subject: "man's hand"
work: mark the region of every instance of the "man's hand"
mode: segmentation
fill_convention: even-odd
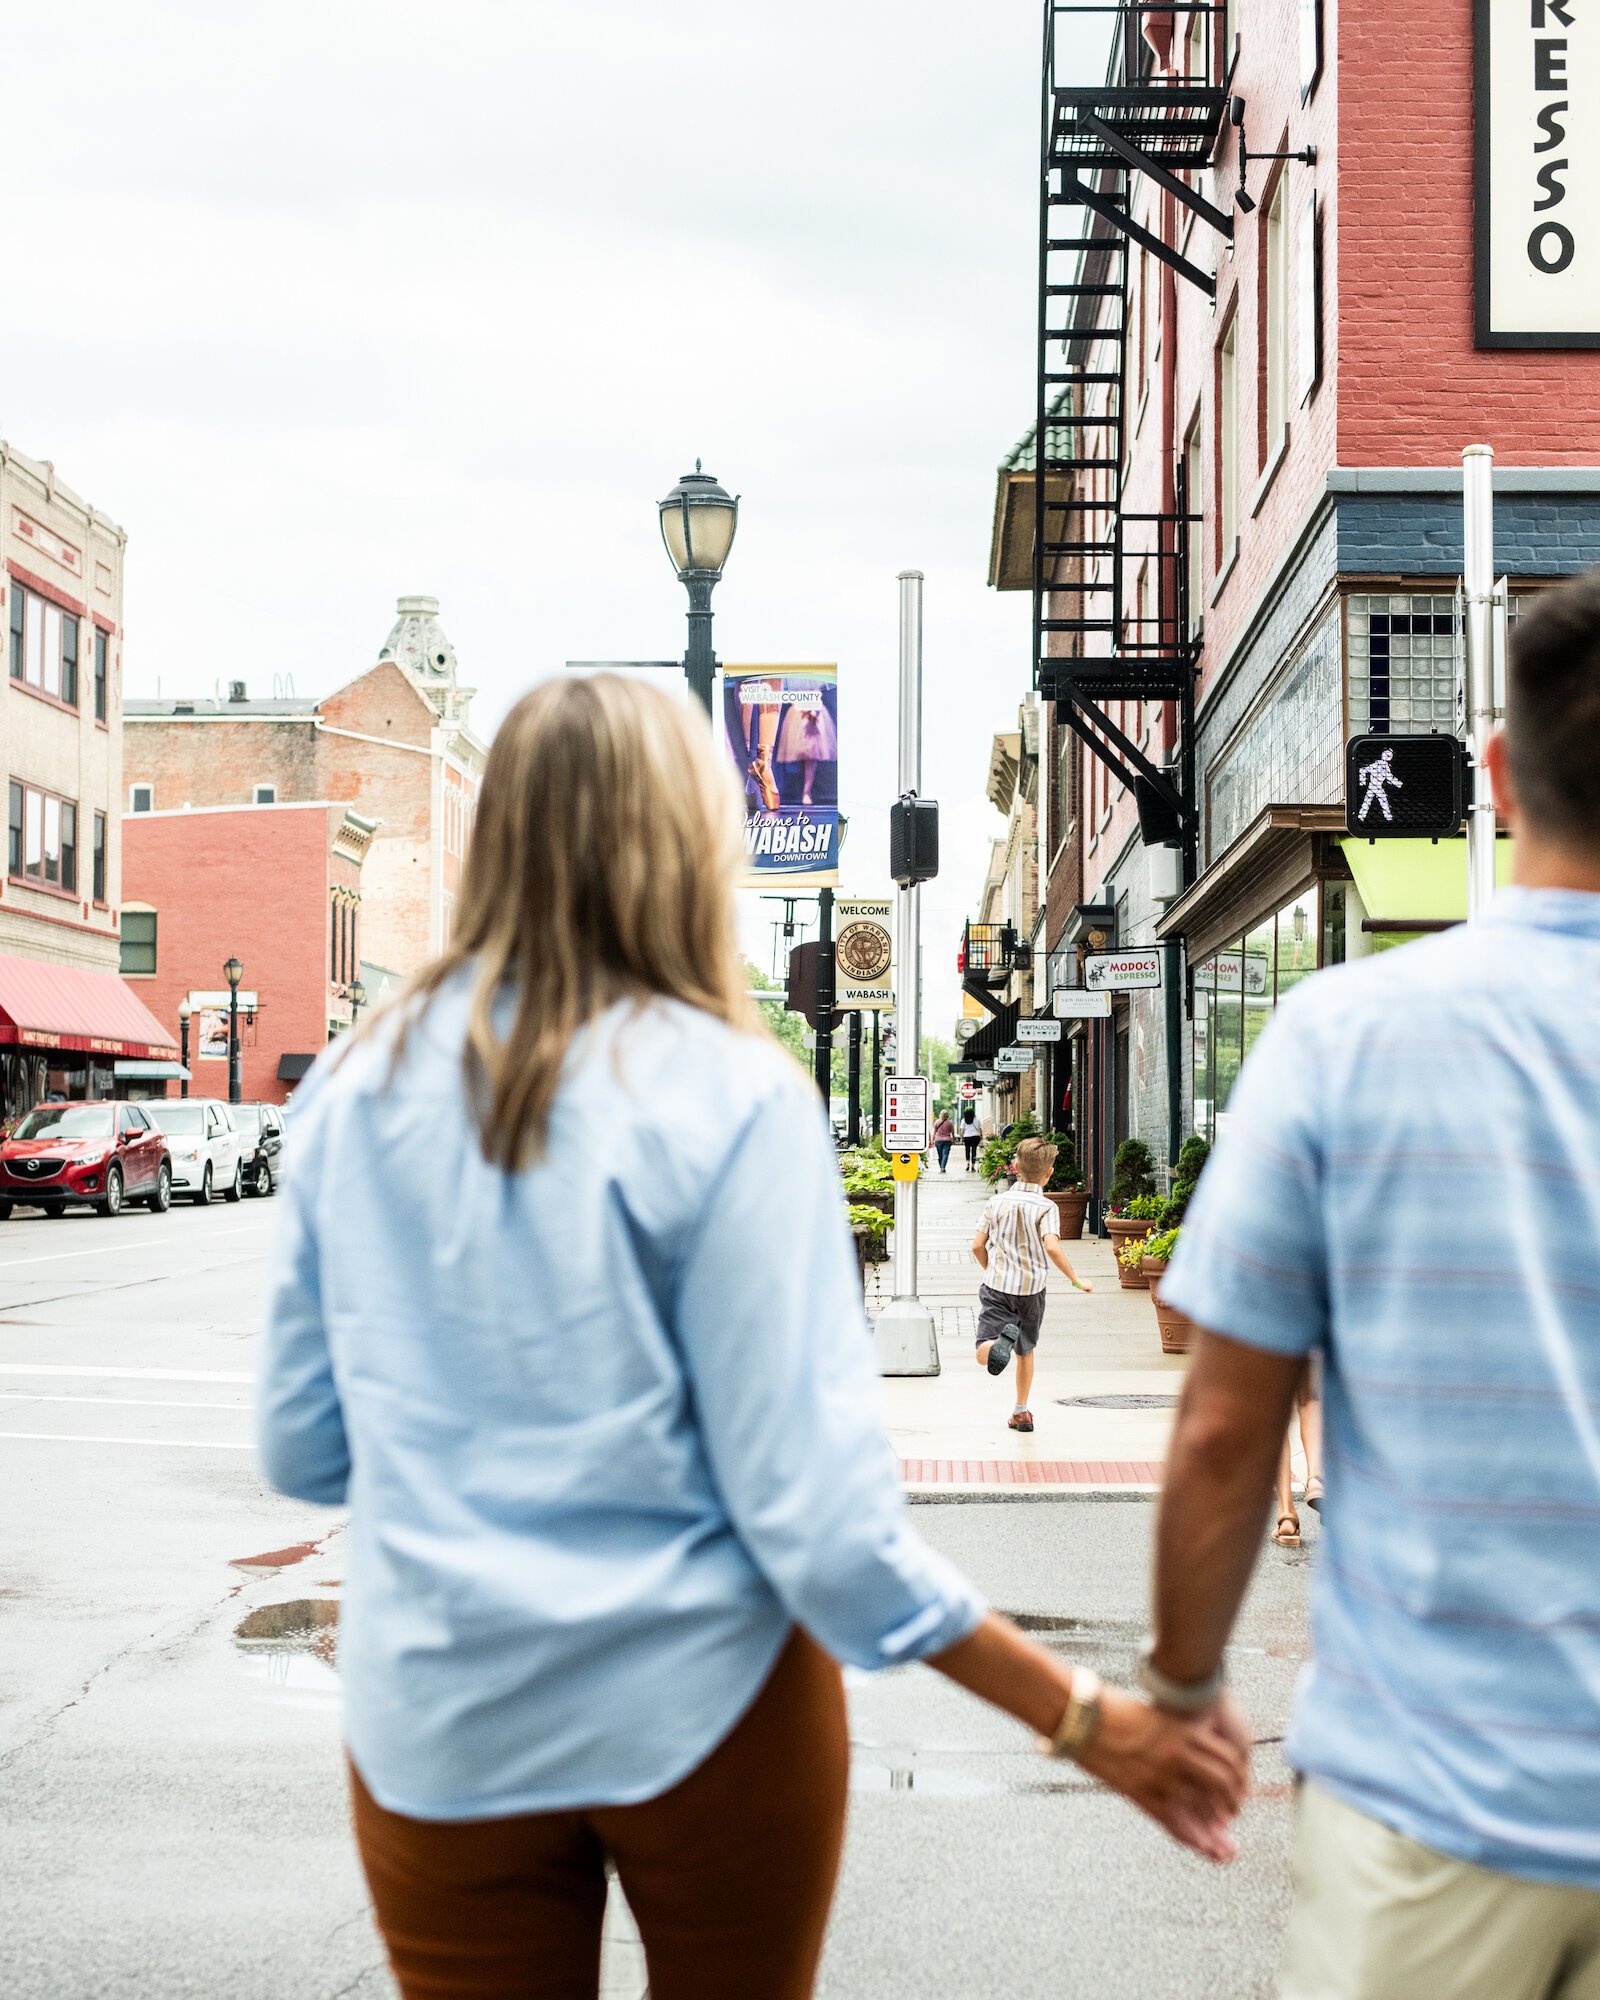
[[[1172,1716],[1108,1685],[1102,1690],[1100,1726],[1092,1743],[1077,1758],[1083,1767],[1157,1821],[1178,1841],[1214,1863],[1229,1863],[1238,1851],[1230,1828],[1249,1788],[1249,1738],[1234,1710],[1222,1717],[1223,1703],[1197,1719]]]

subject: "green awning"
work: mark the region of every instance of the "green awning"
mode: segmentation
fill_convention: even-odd
[[[1417,929],[1466,920],[1466,842],[1465,835],[1435,843],[1427,840],[1369,840],[1347,836],[1338,840],[1367,915],[1367,928],[1381,938],[1415,934]],[[1501,885],[1510,881],[1513,842],[1504,834],[1496,840],[1496,881]]]

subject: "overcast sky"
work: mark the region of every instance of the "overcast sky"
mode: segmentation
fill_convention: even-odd
[[[582,0],[320,0],[231,5],[82,0],[68,14],[16,9],[7,32],[8,334],[0,432],[127,527],[125,690],[206,693],[228,677],[322,693],[372,663],[402,592],[436,593],[486,735],[520,690],[572,657],[657,657],[682,651],[684,598],[661,549],[654,504],[697,456],[743,500],[739,536],[716,600],[718,653],[728,661],[838,660],[846,888],[885,887],[887,804],[893,796],[897,570],[926,571],[926,782],[944,806],[944,874],[924,895],[929,1028],[946,1033],[960,1000],[953,955],[1000,822],[982,796],[992,732],[1012,727],[1029,681],[1027,600],[986,588],[995,465],[1031,421],[1040,7],[1032,0],[694,5]]]

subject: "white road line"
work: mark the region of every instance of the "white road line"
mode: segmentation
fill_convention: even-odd
[[[252,1383],[257,1379],[251,1371],[190,1371],[156,1368],[121,1368],[105,1366],[35,1364],[19,1362],[0,1363],[0,1374],[36,1377],[85,1377],[136,1380],[154,1380],[188,1382],[225,1382]]]
[[[168,1247],[172,1240],[169,1235],[139,1244],[127,1240],[93,1249],[72,1251],[0,1261],[0,1270],[20,1267],[54,1261],[73,1261],[97,1255],[116,1254],[130,1254],[138,1250]],[[233,1237],[242,1234],[258,1235],[264,1233],[258,1229],[236,1228],[211,1232],[212,1238]]]
[[[209,1440],[150,1439],[128,1437],[0,1431],[0,1438],[18,1440],[86,1443],[101,1445],[134,1445],[168,1448],[213,1449],[255,1451],[254,1442]]]
[[[252,1414],[252,1406],[248,1404],[222,1404],[198,1399],[182,1400],[134,1399],[111,1395],[44,1394],[38,1392],[0,1390],[0,1400],[17,1400],[39,1403],[93,1404],[101,1407],[202,1409],[222,1413]]]

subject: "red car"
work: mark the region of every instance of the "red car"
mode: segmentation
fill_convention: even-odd
[[[157,1214],[170,1208],[172,1171],[166,1138],[139,1104],[92,1101],[49,1104],[31,1110],[0,1143],[0,1219],[9,1218],[17,1202],[42,1208],[47,1216],[59,1216],[69,1204],[94,1207],[101,1215],[116,1216],[127,1202],[141,1202]]]

